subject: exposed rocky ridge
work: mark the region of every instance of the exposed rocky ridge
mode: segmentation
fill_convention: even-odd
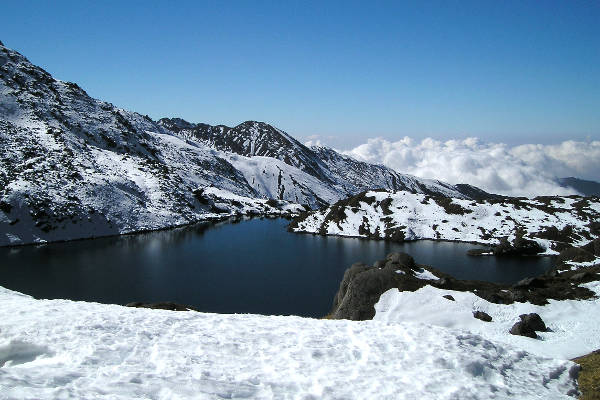
[[[527,302],[539,305],[547,304],[549,299],[559,300],[572,299],[588,299],[594,297],[594,292],[579,286],[580,284],[600,280],[600,259],[593,265],[581,265],[574,269],[570,261],[564,261],[543,275],[533,278],[527,278],[514,285],[508,285],[468,280],[459,280],[432,267],[416,264],[412,257],[404,253],[391,253],[383,260],[377,261],[371,266],[360,263],[353,264],[345,273],[339,289],[334,298],[332,310],[328,317],[335,319],[365,320],[372,319],[375,314],[375,306],[382,294],[390,289],[396,288],[401,291],[415,291],[427,285],[441,289],[457,291],[468,291],[492,303],[509,304],[516,302]]]
[[[421,180],[399,174],[384,167],[361,163],[339,155],[332,150],[316,150],[307,148],[282,131],[267,124],[249,121],[232,128],[190,123],[180,119],[166,119],[156,122],[147,116],[117,108],[109,103],[91,98],[77,84],[57,80],[17,52],[0,45],[0,245],[20,244],[73,239],[164,228],[233,214],[275,214],[288,215],[304,210],[303,203],[312,208],[326,205],[369,188],[406,189],[466,197],[459,188],[433,181]]]
[[[600,199],[596,197],[569,196],[565,197],[504,198],[469,200],[410,193],[408,192],[368,191],[340,201],[324,209],[303,213],[290,224],[289,229],[295,232],[300,232],[403,241],[425,239],[473,242],[496,246],[484,254],[515,255],[556,254],[566,248],[585,245],[600,236]]]

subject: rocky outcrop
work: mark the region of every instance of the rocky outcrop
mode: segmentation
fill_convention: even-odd
[[[496,256],[513,256],[532,255],[536,255],[545,251],[545,249],[537,242],[532,240],[526,239],[520,234],[512,243],[507,240],[507,238],[502,238],[497,246],[493,250],[493,254]]]
[[[459,291],[468,291],[492,303],[509,304],[516,302],[527,302],[538,305],[547,304],[549,299],[559,300],[572,299],[587,299],[595,296],[594,292],[579,285],[600,279],[600,263],[572,270],[568,265],[560,264],[543,275],[524,279],[513,285],[507,285],[488,282],[456,279],[449,275],[428,266],[418,265],[410,255],[403,253],[392,253],[382,260],[377,261],[371,266],[359,263],[352,265],[345,273],[339,289],[334,299],[330,317],[336,319],[364,320],[373,318],[375,314],[374,306],[382,294],[388,290],[395,288],[401,291],[415,291],[426,285],[430,285],[440,289]],[[475,311],[473,316],[484,321],[489,319],[483,313]],[[446,295],[447,300],[455,300],[452,296]]]
[[[345,273],[338,292],[334,300],[332,317],[338,319],[367,320],[374,316],[374,306],[383,292],[395,287],[401,287],[407,290],[413,291],[423,286],[421,282],[413,276],[414,274],[415,263],[412,257],[404,253],[392,253],[384,260],[377,261],[373,267],[361,263],[353,264]]]

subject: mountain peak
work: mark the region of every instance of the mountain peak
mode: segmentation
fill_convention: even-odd
[[[234,129],[245,128],[255,127],[261,129],[275,129],[273,126],[265,122],[252,120],[248,120],[241,123],[234,127]]]
[[[158,124],[172,131],[178,132],[185,129],[192,129],[198,124],[191,123],[181,118],[176,117],[174,118],[161,118],[158,122]]]

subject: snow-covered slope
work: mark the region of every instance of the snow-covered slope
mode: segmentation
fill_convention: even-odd
[[[489,302],[472,293],[436,288],[428,285],[413,292],[391,289],[382,294],[379,301],[375,306],[376,311],[374,320],[390,323],[407,321],[424,323],[447,328],[464,329],[484,337],[494,342],[516,346],[536,355],[564,359],[571,359],[591,352],[600,348],[600,297],[600,280],[580,285],[596,292],[596,297],[588,300],[548,300],[549,304],[544,305],[516,302],[509,304],[498,304]],[[519,319],[520,314],[538,313],[549,329],[547,332],[537,332],[539,339],[509,334],[509,330]],[[485,312],[493,318],[489,323],[472,317],[475,311]],[[453,302],[442,296],[452,295]]]
[[[418,178],[410,175],[402,174],[384,166],[366,163],[341,154],[330,148],[316,146],[308,148],[297,141],[286,133],[263,122],[247,121],[233,128],[221,125],[194,124],[178,118],[163,118],[158,122],[162,127],[170,130],[178,136],[187,140],[193,140],[220,151],[238,154],[247,157],[259,156],[277,159],[290,166],[295,167],[314,178],[310,186],[305,186],[297,181],[278,183],[277,190],[270,192],[276,194],[289,192],[293,197],[284,198],[293,201],[298,194],[293,192],[299,188],[302,193],[307,193],[310,200],[309,204],[322,206],[368,189],[406,190],[415,193],[422,193],[463,198],[496,198],[497,196],[468,185],[451,185],[439,181]]]
[[[530,354],[519,347],[493,342],[465,330],[450,329],[410,322],[317,320],[294,317],[270,317],[254,315],[225,315],[128,308],[120,306],[58,300],[38,300],[0,287],[0,303],[12,312],[5,314],[0,322],[0,399],[100,398],[123,399],[137,398],[252,399],[490,399],[556,399],[569,398],[576,393],[576,368],[573,362]]]
[[[267,202],[271,195],[257,193],[239,170],[229,163],[224,155],[192,141],[183,140],[145,116],[119,109],[108,103],[91,98],[75,84],[56,80],[43,70],[31,64],[19,53],[0,45],[0,245],[61,240],[161,228],[188,223],[225,214],[240,213],[286,213],[302,210],[300,206],[292,206],[283,201]],[[214,197],[203,197],[201,191],[211,187],[220,188],[219,195],[245,198],[244,202],[219,201],[221,206],[215,207]]]
[[[174,132],[181,137],[199,142],[218,150],[250,157],[259,156],[274,158],[282,161],[287,164],[298,168],[326,182],[328,178],[322,167],[309,149],[283,131],[263,122],[251,121],[244,122],[232,128],[223,125],[213,126],[205,124],[193,124],[178,118],[171,119],[163,117],[158,123],[162,126]]]
[[[189,123],[180,119],[166,119],[156,122],[146,116],[120,109],[109,103],[91,98],[77,84],[56,80],[41,68],[34,66],[22,55],[0,44],[0,245],[63,240],[162,228],[237,213],[289,213],[303,210],[302,204],[315,208],[371,188],[402,189],[467,198],[476,197],[477,191],[401,175],[387,168],[356,161],[329,150],[307,148],[284,132],[267,124],[249,121],[232,128]],[[202,195],[207,188],[217,188],[209,198]],[[223,200],[234,197],[244,198],[244,202]]]
[[[600,235],[600,199],[596,197],[540,197],[533,199],[501,199],[473,200],[445,198],[404,192],[369,191],[321,210],[310,212],[293,221],[290,227],[294,232],[302,232],[399,240],[436,239],[483,243],[497,245],[504,238],[514,244],[517,238],[536,241],[544,254],[555,254],[566,245],[582,246]]]

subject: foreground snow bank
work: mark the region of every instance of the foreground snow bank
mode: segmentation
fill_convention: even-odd
[[[0,398],[191,398],[201,399],[228,398],[305,398],[386,399],[408,398],[465,399],[510,398],[564,398],[575,391],[574,363],[529,354],[512,346],[494,343],[470,332],[412,323],[361,322],[316,320],[294,317],[270,317],[254,315],[226,315],[125,308],[121,306],[59,300],[38,300],[0,287],[0,302],[4,311],[0,324]]]
[[[373,319],[381,322],[394,323],[405,321],[425,323],[441,327],[466,329],[496,343],[501,343],[515,346],[533,354],[557,358],[570,359],[584,355],[600,348],[600,297],[589,300],[548,300],[549,304],[542,306],[527,303],[497,304],[489,302],[470,292],[463,292],[436,288],[428,285],[414,292],[391,289],[382,294],[379,301],[375,306],[376,314]],[[538,340],[526,337],[512,335],[508,332],[515,322],[519,321],[519,314],[538,313],[549,328],[549,332],[538,332]],[[483,311],[492,317],[492,322],[485,322],[473,317],[473,311]],[[600,294],[600,280],[580,285]],[[451,295],[456,301],[449,301],[443,295]]]

